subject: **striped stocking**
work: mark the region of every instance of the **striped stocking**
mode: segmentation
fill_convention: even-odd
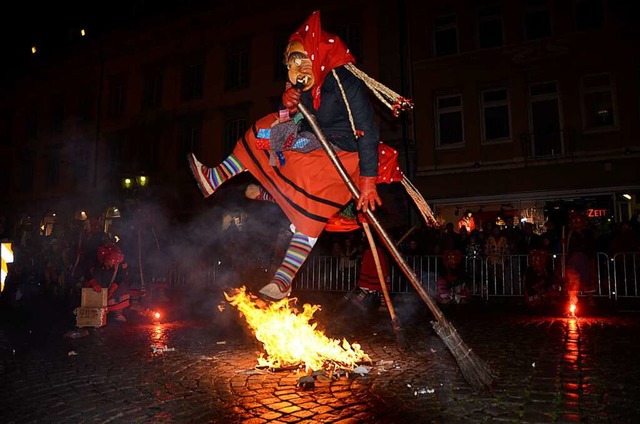
[[[231,153],[224,161],[217,166],[210,168],[208,174],[208,178],[214,190],[227,180],[241,173],[246,170],[242,163]]]
[[[300,268],[308,256],[316,242],[318,238],[311,238],[296,230],[295,230],[282,263],[276,272],[271,282],[261,289],[260,293],[272,299],[279,300],[287,296],[291,290],[292,281]]]

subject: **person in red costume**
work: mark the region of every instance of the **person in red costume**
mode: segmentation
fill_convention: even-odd
[[[257,189],[254,184],[246,193],[248,197],[260,200],[268,199],[276,202],[291,221],[292,238],[282,263],[269,283],[259,290],[262,297],[272,300],[279,300],[291,294],[292,281],[326,226],[352,200],[352,196],[297,107],[301,102],[314,115],[325,137],[334,146],[338,158],[351,178],[358,186],[360,194],[356,207],[362,211],[373,210],[382,204],[376,188],[377,183],[399,182],[404,178],[397,162],[397,151],[381,143],[367,89],[379,91],[391,101],[387,105],[396,114],[413,106],[410,101],[399,96],[373,80],[354,66],[355,59],[339,37],[322,30],[319,11],[315,11],[291,36],[283,58],[289,72],[280,110],[257,121],[237,143],[231,155],[216,167],[209,167],[198,161],[193,153],[188,155],[189,165],[201,191],[205,197],[211,196],[221,184],[247,170],[261,183]]]
[[[469,299],[469,293],[466,284],[469,278],[465,270],[461,252],[458,250],[448,250],[443,253],[443,267],[441,275],[438,279],[437,284],[438,293],[436,299],[439,302],[444,304],[452,302],[457,303],[467,303]]]
[[[526,269],[523,277],[524,287],[524,293],[526,304],[532,306],[536,306],[546,303],[550,300],[559,298],[562,294],[561,280],[557,278],[552,269],[549,268],[548,252],[541,249],[532,249],[529,253],[529,264]]]
[[[90,274],[84,287],[88,287],[99,293],[103,290],[107,290],[107,311],[111,314],[116,321],[125,322],[128,321],[122,312],[130,306],[130,297],[129,288],[127,280],[127,265],[124,261],[124,255],[120,249],[114,243],[110,243],[98,247],[97,262],[90,270]]]
[[[357,287],[353,294],[347,296],[359,309],[366,313],[376,312],[383,303],[384,299],[377,266],[375,260],[371,247],[370,246],[364,251],[358,275]],[[385,283],[388,289],[390,279],[389,264],[385,253],[380,246],[376,246],[377,255],[379,259],[382,276]]]

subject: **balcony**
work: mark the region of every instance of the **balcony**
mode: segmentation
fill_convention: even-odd
[[[575,150],[576,142],[576,138],[575,131],[571,129],[562,130],[528,133],[522,133],[520,136],[523,154],[525,160],[539,160],[557,158],[563,158],[572,155]]]

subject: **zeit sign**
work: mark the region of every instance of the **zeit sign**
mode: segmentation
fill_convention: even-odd
[[[602,217],[608,216],[607,215],[607,209],[587,209],[587,216],[591,218]]]

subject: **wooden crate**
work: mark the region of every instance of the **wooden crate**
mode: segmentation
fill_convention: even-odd
[[[100,327],[106,325],[107,317],[107,307],[98,308],[78,307],[75,311],[76,319],[76,323],[77,327]]]
[[[82,288],[81,299],[81,307],[86,308],[101,308],[107,306],[107,289],[103,288],[100,293],[95,292],[92,288]]]

